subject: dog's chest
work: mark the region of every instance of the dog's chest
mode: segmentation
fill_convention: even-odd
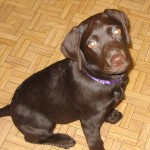
[[[124,98],[124,90],[122,86],[120,85],[122,84],[116,84],[118,85],[110,86],[103,86],[103,88],[100,88],[98,93],[97,94],[97,98],[94,99],[98,102],[96,103],[104,106],[103,107],[107,108],[110,107],[114,107],[118,105]]]
[[[112,86],[106,85],[90,84],[89,86],[83,87],[81,85],[79,89],[75,91],[76,95],[75,93],[77,99],[76,100],[80,103],[78,104],[83,104],[90,105],[96,107],[93,105],[102,105],[104,107],[108,107],[116,105],[119,103],[120,103],[124,96],[124,92],[123,89],[120,84],[119,84]],[[80,88],[84,89],[85,90],[80,90]]]

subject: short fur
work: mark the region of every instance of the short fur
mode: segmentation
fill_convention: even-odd
[[[99,134],[100,128],[104,121],[112,123],[116,123],[122,118],[122,114],[114,108],[124,99],[124,92],[128,79],[127,75],[132,65],[132,60],[128,50],[130,43],[130,38],[128,33],[129,29],[129,24],[127,16],[121,11],[112,9],[108,9],[103,12],[90,17],[75,27],[68,33],[61,46],[61,49],[63,53],[67,58],[56,63],[34,74],[23,82],[16,90],[11,103],[0,110],[0,116],[11,116],[14,123],[19,130],[24,134],[26,141],[33,143],[44,143],[65,148],[69,148],[75,145],[75,140],[66,134],[53,133],[56,124],[66,124],[76,120],[80,120],[88,145],[90,150],[104,150],[103,142]],[[121,82],[111,85],[104,85],[90,78],[87,74],[100,79],[112,81],[119,78]],[[118,67],[112,64],[112,58],[118,54],[124,55],[125,62]],[[97,48],[89,48],[88,45],[91,39],[96,41],[99,45]],[[121,35],[114,35],[113,31],[117,26],[121,31]]]

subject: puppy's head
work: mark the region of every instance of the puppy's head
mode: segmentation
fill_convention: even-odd
[[[128,31],[129,29],[129,25],[127,16],[122,12],[118,10],[111,9],[107,9],[102,13],[100,13],[90,17],[81,23],[76,27],[72,28],[72,29],[67,35],[63,42],[61,47],[63,54],[67,57],[76,61],[78,61],[79,65],[79,69],[85,68],[91,72],[95,74],[99,74],[101,73],[109,75],[116,74],[120,74],[125,72],[130,68],[132,61],[131,57],[128,50],[130,43],[130,39]]]

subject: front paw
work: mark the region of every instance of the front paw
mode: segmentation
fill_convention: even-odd
[[[114,109],[114,110],[111,111],[108,115],[105,120],[105,122],[108,122],[114,124],[121,120],[122,116],[123,117],[122,113]]]

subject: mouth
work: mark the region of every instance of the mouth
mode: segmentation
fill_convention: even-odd
[[[104,70],[105,73],[109,75],[119,75],[123,74],[128,71],[129,67],[129,63],[126,62],[126,63],[120,66],[106,66]]]

